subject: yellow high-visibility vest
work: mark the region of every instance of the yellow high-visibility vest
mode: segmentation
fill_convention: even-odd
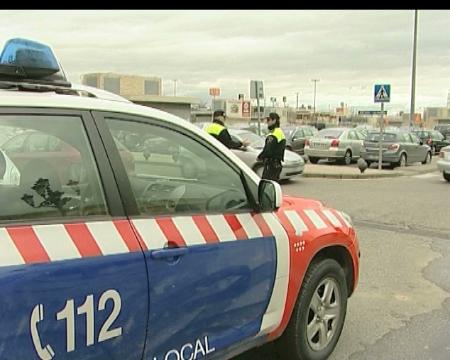
[[[212,123],[206,127],[205,131],[210,134],[217,137],[225,128],[225,127],[217,123]]]
[[[271,132],[266,136],[268,136],[272,135],[273,136],[276,138],[278,143],[285,139],[285,136],[282,130],[278,127]]]

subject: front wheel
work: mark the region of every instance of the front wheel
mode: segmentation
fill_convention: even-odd
[[[344,271],[337,261],[330,258],[312,263],[307,272],[289,323],[281,338],[275,343],[281,359],[288,360],[326,360],[334,349],[341,334],[345,319],[347,306],[347,285]]]

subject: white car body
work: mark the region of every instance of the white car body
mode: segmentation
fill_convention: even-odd
[[[447,179],[450,178],[450,146],[449,146],[442,148],[440,154],[440,158],[437,162],[437,166],[438,170],[442,172],[444,177],[447,181],[450,181],[450,180]]]

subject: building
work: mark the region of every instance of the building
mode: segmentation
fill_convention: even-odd
[[[158,77],[154,77],[118,74],[108,72],[110,73],[90,73],[82,76],[82,83],[85,85],[100,88],[105,90],[127,98],[135,96],[149,95],[154,96],[162,96],[162,79]]]
[[[427,128],[434,128],[434,126],[441,124],[450,124],[450,109],[446,107],[428,107],[424,109],[424,126]]]
[[[199,99],[192,97],[168,96],[163,96],[162,79],[158,77],[154,77],[111,73],[89,73],[82,76],[82,84],[95,87],[106,90],[121,96],[137,104],[154,108],[176,115],[186,120],[190,121],[191,117],[191,105],[200,103]]]

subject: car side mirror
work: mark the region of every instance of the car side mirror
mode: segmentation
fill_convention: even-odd
[[[259,207],[260,211],[270,211],[278,209],[281,205],[282,201],[282,193],[281,186],[277,182],[269,180],[262,179],[259,184],[258,189],[258,193]]]

